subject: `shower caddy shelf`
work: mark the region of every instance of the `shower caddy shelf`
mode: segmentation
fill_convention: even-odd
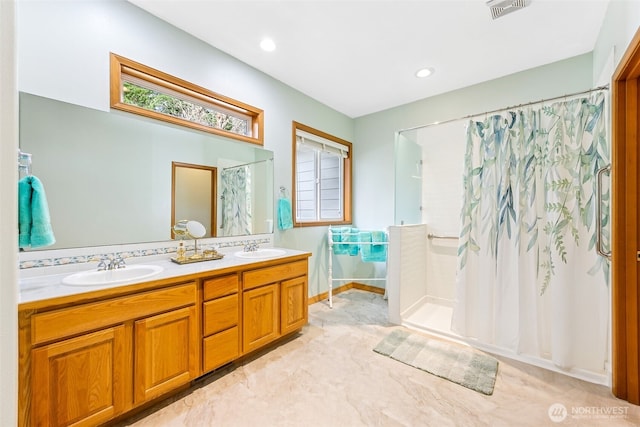
[[[387,253],[385,259],[385,267],[387,263],[389,254],[388,251],[388,232],[384,230],[385,238],[386,236],[385,242],[363,242],[355,241],[351,242],[347,241],[333,242],[333,231],[331,226],[329,226],[327,235],[328,241],[328,297],[329,307],[333,308],[332,296],[333,292],[333,282],[365,280],[368,281],[386,281],[386,278],[371,278],[363,277],[341,278],[333,278],[333,244],[348,245],[370,245],[374,244],[387,246]],[[359,233],[341,233],[341,235],[355,235]],[[358,232],[369,232],[372,230],[361,230]],[[386,294],[386,288],[385,290],[385,296]]]

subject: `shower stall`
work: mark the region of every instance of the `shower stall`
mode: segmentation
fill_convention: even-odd
[[[401,297],[389,296],[391,320],[397,323],[450,337],[458,337],[451,329],[451,323],[454,298],[459,228],[459,216],[462,200],[462,180],[465,143],[458,137],[464,135],[465,121],[460,120],[436,126],[423,127],[397,133],[395,156],[395,177],[396,181],[395,220],[396,226],[390,227],[390,239],[401,244],[390,246],[390,251],[400,251],[394,259],[402,259],[404,265],[400,270],[394,262],[389,265],[390,282],[399,283],[392,278],[397,274],[411,275],[407,278],[413,285],[403,287]],[[390,295],[400,289],[388,289]],[[391,310],[391,305],[397,302],[398,306]]]
[[[397,132],[395,145],[395,225],[389,228],[389,253],[387,290],[390,322],[471,344],[478,348],[600,384],[610,384],[610,315],[609,262],[606,258],[609,241],[609,140],[605,90],[600,88],[557,101],[516,107]]]

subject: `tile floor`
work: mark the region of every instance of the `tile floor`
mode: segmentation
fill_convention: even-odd
[[[297,337],[239,366],[225,368],[195,385],[189,390],[121,424],[128,426],[232,426],[268,427],[273,426],[601,426],[640,426],[640,408],[613,397],[607,387],[589,383],[501,357],[493,396],[486,396],[375,353],[371,349],[395,327],[387,322],[387,302],[379,295],[357,290],[351,290],[335,296],[333,310],[324,301],[309,307],[309,323]],[[549,417],[549,407],[561,403],[567,411],[564,419]]]

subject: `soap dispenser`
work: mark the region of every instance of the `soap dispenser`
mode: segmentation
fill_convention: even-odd
[[[180,242],[176,252],[176,260],[180,262],[185,261],[185,252],[184,243],[182,242]]]

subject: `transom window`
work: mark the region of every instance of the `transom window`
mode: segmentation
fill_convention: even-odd
[[[263,144],[263,111],[154,69],[111,53],[111,107],[118,109],[172,123],[261,145]]]
[[[294,121],[293,125],[294,131],[293,151],[294,155],[294,197],[295,214],[294,222],[297,226],[351,223],[351,166],[352,144],[346,141]]]

